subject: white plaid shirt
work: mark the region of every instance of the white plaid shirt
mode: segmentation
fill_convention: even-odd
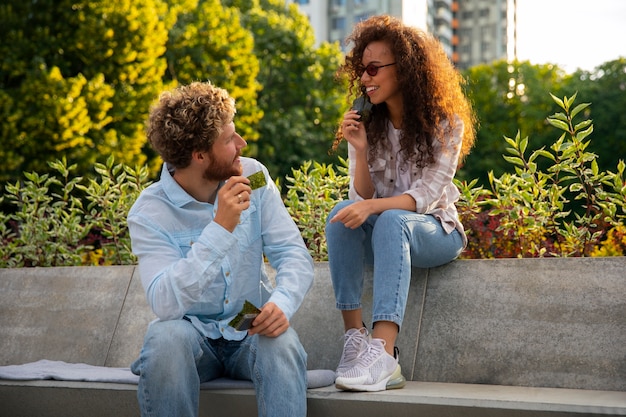
[[[416,213],[433,215],[440,221],[445,231],[450,234],[456,228],[460,233],[466,245],[467,241],[455,204],[460,195],[458,188],[452,183],[456,170],[461,148],[464,127],[461,120],[457,118],[457,125],[445,143],[434,141],[434,163],[423,168],[416,168],[414,163],[401,164],[408,169],[399,169],[397,161],[397,155],[389,145],[376,159],[368,164],[371,177],[375,190],[374,198],[382,198],[405,194],[411,195],[414,199],[416,204],[415,209]],[[353,182],[356,166],[354,147],[348,144],[349,167],[350,181],[349,198],[355,201],[364,200],[354,189]],[[400,132],[389,121],[388,136],[390,141],[398,140]],[[411,184],[407,189],[402,184]]]

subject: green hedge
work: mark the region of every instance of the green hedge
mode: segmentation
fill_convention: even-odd
[[[598,170],[597,155],[586,151],[593,128],[592,120],[574,122],[575,118],[585,114],[590,104],[574,105],[574,97],[553,98],[562,111],[547,118],[547,122],[561,133],[549,149],[528,150],[529,138],[504,138],[508,146],[505,158],[514,170],[497,178],[489,172],[490,188],[476,187],[477,181],[455,181],[462,194],[457,206],[469,240],[463,258],[574,256],[622,256],[626,254],[626,190],[624,161],[620,161],[615,172]],[[132,167],[116,164],[111,156],[104,164],[95,164],[95,178],[72,177],[72,169],[65,160],[50,163],[57,176],[26,173],[23,181],[8,185],[0,201],[13,207],[8,214],[1,213],[0,234],[0,267],[132,264],[137,261],[132,253],[125,220],[128,211],[139,194],[149,184],[147,167]],[[346,198],[349,184],[346,161],[341,158],[341,165],[335,166],[309,161],[293,171],[293,176],[286,178],[288,191],[283,201],[300,230],[313,258],[319,262],[328,259],[324,230],[327,215],[337,202]],[[549,169],[539,170],[536,161],[543,157],[550,161]]]

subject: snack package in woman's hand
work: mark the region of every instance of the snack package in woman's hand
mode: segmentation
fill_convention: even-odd
[[[367,122],[370,118],[373,105],[367,96],[360,96],[352,102],[352,109],[357,111],[360,116],[359,121]]]

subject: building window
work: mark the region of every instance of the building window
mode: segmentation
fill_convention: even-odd
[[[310,0],[295,0],[296,3],[300,5],[306,5],[310,3]]]
[[[459,30],[459,36],[464,40],[470,40],[473,36],[473,29],[471,28],[463,28]]]
[[[335,30],[345,30],[346,26],[346,18],[344,17],[337,17],[332,19],[332,29]]]

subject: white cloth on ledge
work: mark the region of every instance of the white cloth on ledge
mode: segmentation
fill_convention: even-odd
[[[69,363],[61,361],[39,360],[39,361],[18,365],[0,366],[0,379],[9,380],[50,380],[73,381],[98,382],[134,384],[138,384],[139,377],[131,372],[129,368],[118,368],[90,365],[82,363]],[[317,388],[332,385],[336,374],[331,370],[307,370],[307,388]],[[235,380],[227,378],[220,378],[201,384],[201,389],[238,389],[253,388],[252,382],[244,380]]]

